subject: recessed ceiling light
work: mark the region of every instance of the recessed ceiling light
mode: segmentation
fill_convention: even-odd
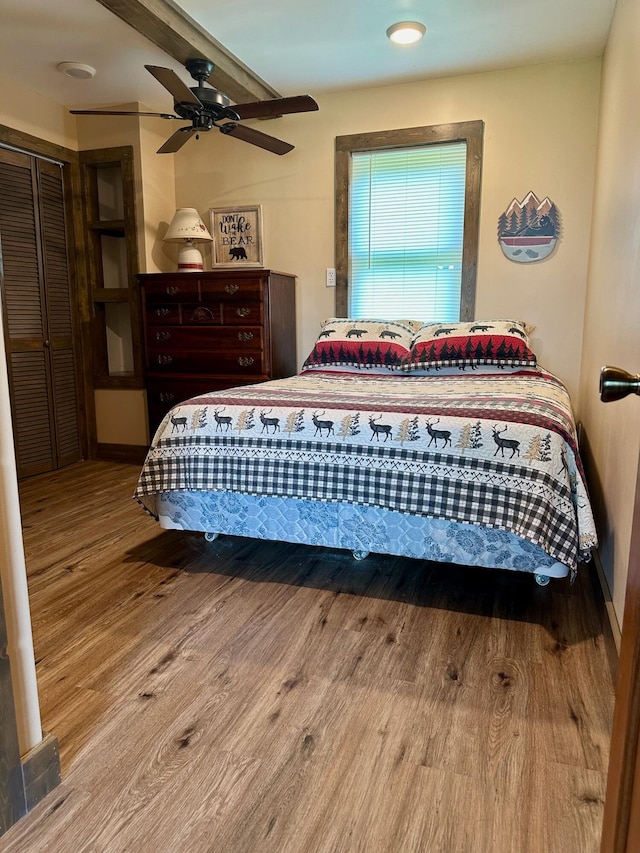
[[[89,65],[77,62],[66,61],[64,62],[60,62],[56,67],[58,71],[59,71],[67,76],[77,79],[89,79],[94,77],[96,73],[96,69]]]
[[[424,35],[426,31],[426,27],[422,23],[411,21],[407,21],[394,24],[387,29],[386,33],[390,40],[397,44],[410,44],[419,41]]]

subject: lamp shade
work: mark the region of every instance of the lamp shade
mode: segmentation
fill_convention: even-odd
[[[203,241],[209,241],[213,239],[195,208],[178,208],[163,239],[168,242],[184,242],[179,252],[178,263],[178,272],[198,272],[203,270],[203,262],[201,253],[193,243]]]
[[[195,208],[181,208],[176,210],[174,216],[164,237],[165,241],[169,241],[178,242],[183,240],[202,241],[211,241],[212,237]]]

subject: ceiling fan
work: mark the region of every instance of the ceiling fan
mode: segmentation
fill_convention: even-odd
[[[210,131],[214,126],[221,132],[279,155],[290,152],[295,146],[250,127],[243,126],[239,122],[244,119],[279,117],[280,115],[318,110],[318,105],[310,95],[303,95],[265,100],[231,106],[228,96],[205,83],[213,70],[213,63],[205,59],[189,59],[185,66],[198,85],[191,88],[187,87],[173,70],[157,66],[145,65],[146,69],[173,95],[175,114],[167,113],[102,110],[70,110],[74,115],[120,115],[153,116],[171,120],[191,121],[189,126],[179,128],[159,149],[157,153],[175,153],[194,135],[198,138],[200,132]]]

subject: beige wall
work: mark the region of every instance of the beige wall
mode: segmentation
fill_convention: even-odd
[[[97,438],[98,443],[133,445],[148,445],[148,425],[146,407],[146,392],[141,389],[96,389],[94,392],[95,402]]]
[[[144,189],[144,211],[143,232],[139,240],[140,272],[154,272],[172,270],[178,263],[174,258],[174,246],[163,243],[161,239],[175,211],[176,205],[176,183],[174,169],[174,157],[170,155],[157,155],[156,151],[176,128],[174,122],[158,119],[144,119],[141,124],[140,135],[141,169],[142,185]]]
[[[603,64],[603,80],[590,265],[585,319],[580,401],[580,412],[592,457],[591,472],[599,518],[600,556],[611,591],[618,620],[622,621],[628,562],[638,453],[640,446],[640,402],[635,396],[616,403],[604,405],[598,400],[598,373],[603,364],[615,365],[635,373],[640,372],[640,146],[640,0],[618,0]]]
[[[259,129],[297,145],[294,151],[280,158],[215,132],[188,143],[176,156],[176,199],[179,206],[195,206],[204,217],[210,207],[260,203],[263,207],[265,266],[297,274],[298,357],[301,362],[311,349],[321,321],[334,313],[334,291],[325,287],[325,267],[334,266],[334,140],[337,135],[410,126],[480,119],[485,122],[484,158],[476,318],[519,317],[537,325],[534,344],[542,363],[564,380],[575,397],[578,391],[596,143],[600,61],[595,60],[532,67],[317,97],[321,111],[259,123]],[[521,198],[530,190],[549,197],[558,205],[564,224],[563,238],[552,257],[537,264],[516,264],[503,257],[497,241],[497,218],[514,196]]]
[[[74,150],[78,149],[75,119],[65,108],[13,81],[0,76],[0,124],[4,125],[47,141]]]

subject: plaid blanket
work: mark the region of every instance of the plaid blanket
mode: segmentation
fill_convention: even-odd
[[[213,490],[360,504],[507,530],[537,545],[573,570],[598,542],[577,447],[575,426],[567,391],[559,380],[548,373],[409,377],[336,374],[315,371],[286,379],[214,392],[185,401],[168,412],[153,439],[134,497],[156,518],[155,495],[174,490]]]

